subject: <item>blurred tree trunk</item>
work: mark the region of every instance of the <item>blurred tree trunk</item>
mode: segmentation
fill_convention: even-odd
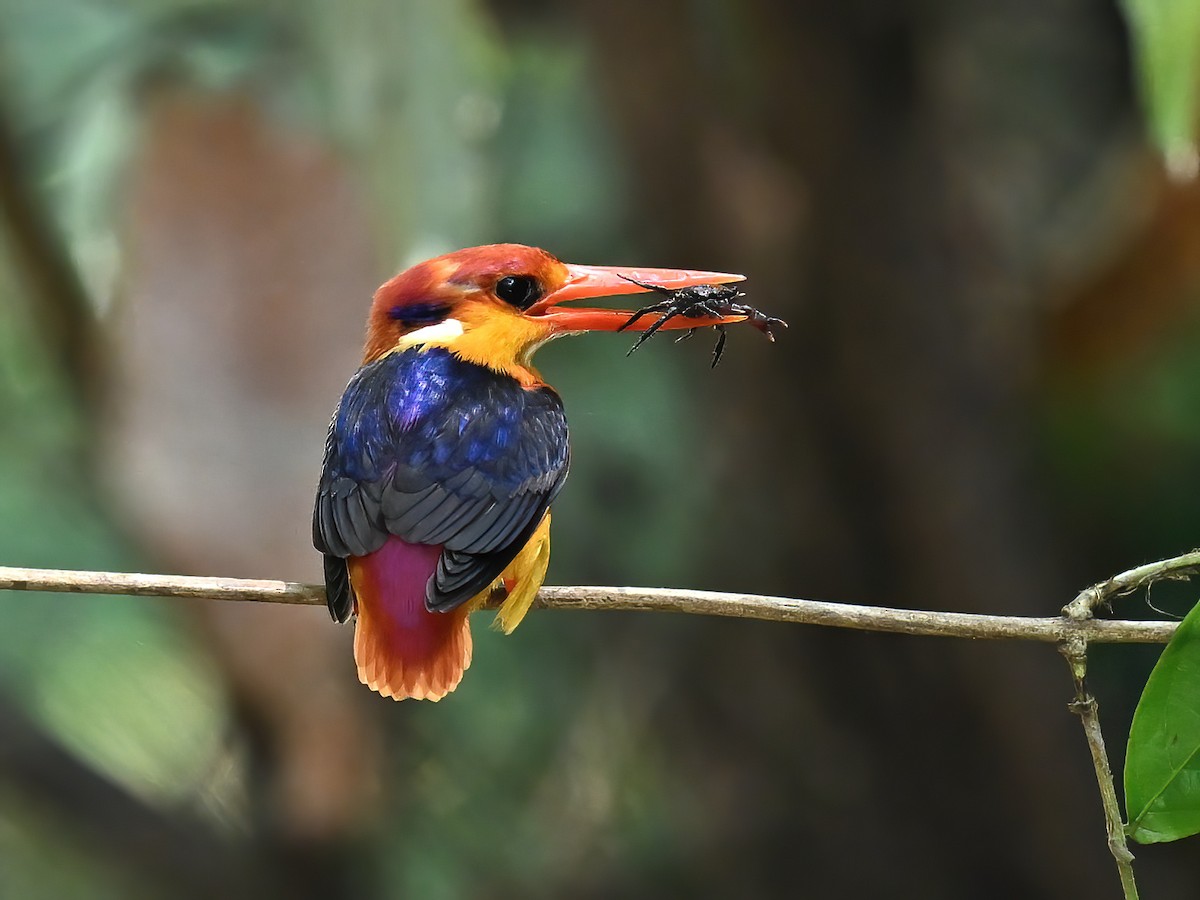
[[[113,328],[114,356],[121,364],[106,436],[108,466],[127,520],[168,571],[317,581],[320,563],[309,542],[311,495],[330,411],[361,337],[361,315],[375,281],[368,217],[342,164],[316,136],[275,121],[247,95],[207,95],[183,88],[161,87],[149,97],[146,133],[129,196],[127,235],[130,260]],[[245,777],[255,838],[292,896],[344,897],[362,888],[346,850],[369,817],[380,740],[354,675],[349,630],[333,628],[323,610],[273,609],[271,604],[204,603],[192,607],[239,714],[250,765]]]
[[[654,257],[701,267],[747,271],[754,302],[793,325],[775,348],[735,340],[706,419],[742,439],[718,487],[708,553],[696,558],[708,586],[929,608],[1046,615],[1071,598],[1069,540],[1056,533],[1031,464],[1033,386],[1043,313],[1035,289],[1046,218],[1127,112],[1120,33],[1111,12],[1072,0],[1048,4],[788,3],[580,2],[575,7],[595,38],[597,72],[634,168],[646,236],[671,235]],[[758,895],[783,890],[816,896],[1028,897],[1117,895],[1086,752],[1066,707],[1070,688],[1063,663],[1045,647],[978,645],[715,622],[675,647],[672,676],[680,687],[661,732],[707,818],[700,841],[713,847],[667,879],[716,894]],[[497,4],[510,17],[532,12],[528,3]]]

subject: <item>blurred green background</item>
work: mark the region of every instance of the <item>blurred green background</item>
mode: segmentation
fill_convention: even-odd
[[[735,328],[720,368],[708,371],[711,343],[654,341],[628,359],[626,338],[600,336],[551,344],[538,364],[565,399],[574,435],[573,478],[556,506],[551,583],[674,585],[989,613],[1052,615],[1081,585],[1200,544],[1200,187],[1192,180],[1197,16],[1143,0],[1122,11],[1094,0],[896,2],[747,0],[224,2],[220,0],[0,0],[0,564],[317,580],[308,519],[329,414],[355,366],[370,292],[394,271],[430,255],[491,240],[537,243],[570,262],[675,266],[746,272],[753,302],[793,326],[776,346]],[[3,593],[0,635],[0,897],[759,897],[1119,897],[1065,666],[1046,645],[997,645],[641,614],[536,613],[509,639],[477,626],[475,663],[459,691],[441,705],[383,701],[355,683],[349,633],[316,609]],[[1116,763],[1154,648],[1098,649],[1095,678]],[[1195,897],[1200,857],[1189,842],[1137,850],[1145,897]],[[1154,604],[1178,615],[1195,600],[1188,587],[1155,590]],[[1121,615],[1154,614],[1131,599]]]

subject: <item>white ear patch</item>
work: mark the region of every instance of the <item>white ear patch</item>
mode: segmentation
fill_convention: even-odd
[[[450,343],[456,338],[463,335],[464,329],[462,322],[454,318],[447,318],[441,322],[423,327],[403,336],[400,342],[400,346],[409,346],[424,343]]]

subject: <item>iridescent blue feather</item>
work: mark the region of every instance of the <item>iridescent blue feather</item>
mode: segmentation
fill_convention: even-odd
[[[323,471],[314,512],[314,543],[332,557],[362,556],[377,550],[391,533],[411,543],[439,544],[443,549],[438,568],[426,591],[429,609],[450,609],[486,588],[524,545],[562,486],[569,467],[569,438],[560,398],[548,386],[528,389],[510,377],[462,360],[447,350],[413,348],[393,353],[360,369],[347,387],[330,427]],[[336,618],[341,616],[331,593],[330,604]]]

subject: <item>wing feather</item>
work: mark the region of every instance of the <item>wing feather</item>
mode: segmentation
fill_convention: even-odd
[[[568,433],[560,399],[550,388],[525,389],[512,378],[462,361],[446,350],[408,350],[392,354],[360,370],[347,388],[331,425],[314,511],[314,544],[327,555],[326,578],[331,612],[336,616],[350,606],[328,561],[377,551],[390,534],[412,543],[443,546],[443,552],[426,592],[429,609],[448,610],[471,598],[493,582],[529,539],[565,481],[569,467]]]
[[[336,622],[345,622],[353,612],[355,599],[349,579],[346,559],[326,553],[323,557],[328,609]]]

